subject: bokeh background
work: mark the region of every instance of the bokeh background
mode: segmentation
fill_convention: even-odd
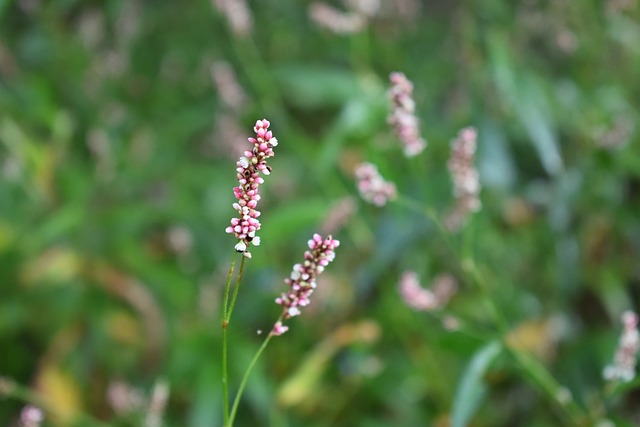
[[[290,331],[271,342],[251,378],[237,420],[237,426],[447,426],[467,397],[459,392],[473,354],[497,338],[534,355],[565,388],[563,397],[542,392],[508,356],[499,357],[481,375],[482,385],[471,426],[531,426],[572,425],[553,401],[572,398],[585,415],[585,426],[606,418],[618,427],[640,424],[638,383],[612,389],[602,378],[602,368],[612,360],[621,330],[620,313],[637,307],[640,290],[640,155],[637,124],[640,99],[640,6],[637,0],[570,1],[548,0],[462,2],[402,0],[331,2],[335,16],[312,2],[295,0],[232,1],[52,0],[4,0],[0,2],[0,375],[41,394],[56,411],[43,425],[92,425],[88,420],[73,422],[79,412],[113,426],[144,426],[146,402],[160,383],[170,388],[162,425],[204,427],[221,425],[220,346],[221,295],[236,241],[224,232],[232,215],[235,164],[257,119],[268,118],[280,143],[261,193],[262,244],[248,261],[230,330],[231,380],[236,387],[249,361],[281,310],[273,301],[313,232],[331,233],[343,242],[304,315],[289,322]],[[352,171],[360,161],[372,161],[402,194],[443,215],[453,202],[446,164],[450,141],[463,126],[477,127],[482,209],[452,241],[481,271],[492,301],[508,324],[509,336],[499,331],[481,292],[460,267],[460,257],[447,249],[432,220],[396,202],[378,209],[359,199]],[[388,123],[388,74],[400,70],[415,83],[416,112],[429,147],[417,158],[407,159]],[[446,308],[430,315],[413,311],[400,298],[396,285],[404,270],[417,270],[425,285],[443,271],[458,277],[460,290]],[[24,400],[0,397],[0,425],[17,426]],[[483,331],[475,336],[446,326],[450,315]]]

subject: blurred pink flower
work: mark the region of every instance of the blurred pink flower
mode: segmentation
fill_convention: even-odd
[[[255,233],[262,227],[258,219],[260,212],[256,209],[260,196],[258,192],[259,187],[264,181],[260,174],[269,175],[271,170],[267,163],[267,159],[274,156],[273,148],[279,143],[269,130],[270,122],[264,119],[257,121],[254,127],[256,138],[249,138],[249,142],[254,144],[253,151],[244,151],[244,155],[237,163],[237,175],[239,186],[233,189],[237,202],[233,204],[234,209],[238,212],[239,216],[231,220],[231,226],[227,227],[225,231],[236,236],[240,241],[235,245],[235,249],[246,257],[251,259],[251,255],[248,249],[250,245],[258,246],[261,240]]]
[[[28,405],[22,408],[20,418],[22,427],[40,427],[44,419],[44,415],[41,409],[32,405]]]
[[[343,12],[323,2],[314,2],[309,5],[308,13],[311,19],[319,26],[327,29],[337,34],[350,34],[357,33],[363,30],[367,24],[367,20],[365,16],[361,14],[350,12],[351,13]]]
[[[314,234],[312,239],[308,241],[309,250],[304,252],[304,262],[301,264],[294,264],[290,278],[285,279],[285,283],[290,286],[290,290],[284,293],[276,299],[276,303],[283,307],[282,319],[286,320],[301,313],[300,308],[306,306],[310,303],[310,296],[317,286],[316,280],[318,275],[323,272],[325,267],[335,258],[335,254],[334,250],[339,246],[340,242],[332,238],[330,235],[324,239],[318,234]],[[274,326],[271,332],[272,335],[280,335],[287,331],[288,327],[283,325],[279,320]]]
[[[388,200],[393,200],[396,196],[396,188],[393,183],[385,181],[383,177],[380,175],[376,166],[370,163],[365,162],[358,165],[355,171],[355,176],[357,180],[358,189],[363,199],[378,206],[382,206],[386,204]]]
[[[246,0],[213,0],[213,5],[219,12],[225,16],[233,33],[239,36],[247,36],[252,32],[253,26],[253,17],[247,4]]]
[[[394,72],[390,74],[391,87],[388,92],[392,105],[392,111],[388,118],[388,122],[394,127],[397,135],[404,146],[404,152],[407,157],[412,157],[417,155],[425,149],[427,144],[425,139],[421,138],[419,127],[419,121],[415,114],[415,102],[412,97],[413,87],[412,82],[408,80],[404,74],[400,72]]]
[[[621,335],[613,363],[606,366],[603,372],[604,378],[610,381],[615,380],[620,380],[625,382],[629,382],[633,380],[636,374],[637,355],[640,348],[640,335],[638,331],[638,317],[633,311],[627,311],[622,314],[621,318],[624,329]]]
[[[424,288],[421,285],[417,273],[410,271],[405,271],[401,277],[399,284],[399,291],[405,304],[418,311],[430,311],[445,306],[457,290],[457,283],[454,277],[448,274],[443,274],[434,279],[432,287],[433,290]]]
[[[448,164],[449,171],[453,182],[453,191],[456,201],[453,209],[445,220],[445,224],[449,230],[454,231],[458,230],[464,223],[467,217],[470,213],[477,212],[481,207],[481,203],[479,199],[480,186],[479,175],[473,163],[476,147],[477,132],[475,128],[468,127],[461,130],[458,135],[451,143],[451,155]]]

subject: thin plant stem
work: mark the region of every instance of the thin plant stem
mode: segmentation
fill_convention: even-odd
[[[234,253],[231,262],[227,280],[225,287],[223,302],[222,326],[222,377],[223,399],[223,413],[225,425],[229,416],[228,374],[228,367],[227,360],[228,348],[227,329],[229,318],[229,300],[230,286],[235,266],[237,255],[237,253],[234,249]]]
[[[245,372],[235,397],[229,418],[225,423],[225,427],[232,427],[236,415],[240,400],[251,373],[261,355],[264,351],[273,336],[270,331],[248,366]],[[282,317],[281,315],[276,322],[281,321]]]
[[[239,267],[238,275],[235,286],[233,291],[233,295],[228,309],[227,316],[227,327],[230,320],[238,293],[240,286],[243,274],[244,267],[246,258],[243,255],[241,262],[240,269]]]
[[[222,328],[225,329],[226,327],[225,321],[227,320],[228,307],[229,295],[231,281],[235,267],[237,252],[234,248],[233,256],[231,262],[227,280],[225,287],[223,302]]]

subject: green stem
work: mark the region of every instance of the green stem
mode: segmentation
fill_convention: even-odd
[[[235,286],[233,291],[233,295],[228,309],[226,321],[226,325],[228,326],[235,304],[242,278],[246,257],[243,256],[241,262],[240,269],[239,267],[238,275]]]
[[[230,286],[235,266],[237,255],[237,253],[234,249],[234,252],[231,263],[225,288],[223,302],[223,310],[221,326],[222,328],[222,377],[223,399],[223,410],[224,422],[226,423],[229,417],[229,407],[228,384],[228,373],[227,356],[228,352],[227,329],[229,318],[229,310],[228,306]]]
[[[251,373],[257,362],[259,358],[267,346],[269,342],[273,336],[270,330],[267,336],[258,350],[251,361],[245,372],[236,395],[234,400],[233,405],[229,419],[225,423],[225,427],[232,427],[236,415],[240,400]],[[282,317],[281,317],[275,322],[281,321]]]

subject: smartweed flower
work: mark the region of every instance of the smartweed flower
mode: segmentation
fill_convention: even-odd
[[[356,169],[355,173],[358,189],[363,199],[378,206],[382,206],[386,204],[388,200],[396,198],[396,188],[393,183],[385,181],[383,177],[380,175],[376,166],[370,163],[361,163]]]
[[[433,290],[424,288],[420,284],[417,273],[410,271],[405,271],[401,277],[399,284],[399,291],[404,302],[408,306],[418,311],[429,311],[434,310],[443,306],[448,302],[455,293],[457,289],[457,285],[456,281],[451,275],[445,274],[438,276],[434,281],[432,287]]]
[[[464,223],[467,217],[470,213],[478,211],[481,207],[481,203],[479,199],[480,186],[479,175],[473,164],[476,147],[477,131],[472,127],[468,127],[461,130],[458,135],[451,143],[451,156],[448,163],[449,170],[453,183],[453,192],[456,200],[454,208],[449,214],[445,221],[447,228],[452,231],[458,230]]]
[[[640,349],[640,335],[638,331],[638,316],[633,312],[627,311],[622,314],[621,318],[624,329],[620,337],[618,346],[613,363],[606,366],[603,372],[604,378],[609,381],[618,380],[629,382],[636,376],[636,370],[637,354]]]
[[[343,12],[323,2],[313,2],[309,7],[308,13],[311,19],[319,26],[340,35],[357,33],[363,30],[367,23],[366,17],[360,14],[351,12]]]
[[[40,427],[44,419],[44,415],[41,409],[30,404],[23,408],[20,415],[21,425],[24,427]]]
[[[317,286],[316,281],[317,276],[324,271],[324,268],[335,258],[335,254],[334,250],[339,246],[339,241],[332,238],[330,235],[324,239],[318,234],[314,234],[312,239],[308,241],[309,250],[304,252],[304,263],[295,264],[291,273],[290,278],[285,279],[285,283],[290,286],[290,290],[284,293],[276,299],[276,303],[283,307],[282,320],[286,320],[301,313],[300,308],[310,304],[310,296]],[[282,334],[288,330],[288,327],[283,325],[279,320],[272,329],[271,334],[277,336]]]
[[[225,16],[233,33],[238,36],[247,36],[252,32],[253,26],[253,17],[249,8],[245,0],[213,0],[213,4],[218,11]]]
[[[238,213],[238,217],[231,220],[231,226],[227,227],[225,231],[236,236],[240,241],[235,245],[235,249],[246,257],[251,259],[251,254],[248,250],[250,245],[258,246],[261,240],[255,233],[262,227],[258,218],[261,214],[256,208],[257,204],[260,199],[258,192],[259,187],[264,181],[260,174],[269,175],[271,170],[267,163],[267,159],[274,156],[273,148],[279,143],[269,130],[270,122],[264,119],[257,121],[254,129],[257,137],[248,139],[254,146],[252,151],[245,151],[243,156],[237,161],[237,178],[240,185],[233,189],[237,202],[232,205]]]
[[[388,123],[395,127],[395,131],[404,147],[404,152],[407,157],[412,157],[417,155],[425,149],[427,144],[425,139],[422,139],[419,128],[419,121],[415,114],[415,102],[412,97],[413,87],[412,82],[408,80],[404,74],[400,72],[394,72],[390,74],[391,88],[387,91],[392,104],[392,111],[388,118]]]

